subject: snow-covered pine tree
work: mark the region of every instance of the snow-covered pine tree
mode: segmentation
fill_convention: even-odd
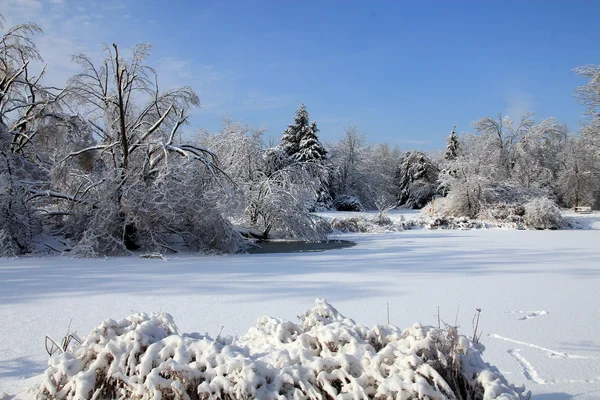
[[[439,194],[445,197],[448,193],[447,180],[456,177],[456,164],[460,154],[460,144],[457,136],[456,135],[456,126],[455,124],[449,136],[446,141],[447,143],[446,151],[444,153],[444,160],[442,160],[442,165],[443,167],[439,176],[440,183],[438,189]]]
[[[452,161],[456,159],[459,153],[460,144],[457,137],[455,131],[457,126],[454,126],[449,137],[447,139],[447,147],[444,156],[445,160]]]
[[[288,125],[288,127],[283,133],[280,146],[293,161],[303,164],[311,170],[311,175],[318,179],[319,186],[316,190],[315,204],[311,208],[316,210],[319,209],[328,209],[332,207],[332,198],[330,194],[329,187],[328,171],[325,162],[327,158],[327,152],[319,140],[317,134],[319,131],[315,122],[310,122],[308,113],[305,104],[303,103],[296,112],[293,124]]]
[[[327,152],[319,140],[317,136],[318,129],[315,122],[311,122],[309,129],[305,131],[303,136],[300,141],[298,151],[295,155],[295,159],[300,162],[321,162],[325,160],[327,156]]]
[[[427,156],[419,151],[413,151],[405,154],[401,165],[396,174],[395,184],[397,204],[408,208],[418,209],[423,207],[437,192],[437,182],[439,170]]]
[[[290,157],[295,157],[300,148],[300,143],[303,138],[310,129],[311,127],[309,123],[309,115],[303,102],[300,107],[296,112],[293,124],[289,124],[282,136],[280,145]]]

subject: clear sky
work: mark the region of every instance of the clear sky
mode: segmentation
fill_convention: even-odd
[[[124,49],[142,41],[153,43],[151,65],[157,68],[162,87],[191,85],[200,96],[202,108],[194,112],[189,133],[201,127],[216,132],[221,117],[227,116],[267,127],[268,134],[278,138],[303,101],[317,124],[323,141],[339,140],[346,125],[355,125],[374,143],[385,141],[405,149],[439,149],[455,123],[459,132],[471,132],[471,121],[486,115],[507,114],[516,119],[526,111],[535,111],[537,121],[554,116],[577,132],[583,109],[572,96],[574,88],[586,82],[571,71],[579,65],[600,63],[600,1],[334,1],[201,1],[111,0],[92,2],[68,0],[0,0],[0,10],[9,25],[26,21],[37,22],[46,32],[36,40],[48,66],[48,80],[60,84],[77,69],[70,62],[70,55],[83,52],[99,58],[102,44],[116,42]]]

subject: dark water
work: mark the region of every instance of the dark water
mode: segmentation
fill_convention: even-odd
[[[283,253],[315,252],[320,252],[328,250],[339,249],[356,246],[355,242],[344,240],[329,240],[327,241],[314,242],[296,241],[264,241],[256,244],[258,247],[251,248],[248,252],[252,254]]]

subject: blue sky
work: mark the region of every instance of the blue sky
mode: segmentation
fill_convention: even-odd
[[[191,85],[200,96],[202,108],[194,112],[190,134],[201,127],[216,132],[221,117],[227,116],[267,127],[267,134],[278,138],[302,102],[306,103],[312,119],[316,120],[324,142],[340,139],[345,126],[355,125],[374,143],[386,141],[407,150],[413,148],[429,150],[444,147],[445,138],[456,123],[458,132],[471,132],[471,122],[484,115],[508,114],[516,119],[527,110],[535,112],[537,120],[554,116],[576,131],[584,108],[571,96],[575,87],[586,82],[572,73],[573,67],[600,62],[600,1],[421,1],[193,1],[153,1],[145,0],[92,2],[63,0],[0,0],[0,9],[9,24],[26,21],[38,22],[46,33],[37,41],[48,66],[48,80],[59,83],[76,71],[69,56],[80,51],[100,58],[101,43],[118,42],[123,49],[141,41],[153,43],[151,65],[157,68],[162,87]]]

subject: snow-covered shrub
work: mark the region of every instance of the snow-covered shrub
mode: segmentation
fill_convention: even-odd
[[[121,321],[106,320],[92,331],[76,351],[51,358],[42,383],[36,390],[38,398],[54,399],[123,398],[148,399],[315,399],[389,399],[393,398],[436,399],[528,399],[529,393],[508,383],[498,370],[481,360],[483,346],[472,343],[453,328],[442,329],[416,324],[403,331],[392,325],[378,325],[369,329],[346,317],[325,301],[318,299],[315,306],[300,317],[301,325],[265,316],[241,338],[214,338],[196,333],[180,335],[169,314],[135,314]]]
[[[424,216],[416,221],[416,224],[421,227],[428,229],[478,229],[496,226],[502,226],[485,223],[481,221],[470,219],[467,217],[456,217],[436,216],[434,217]]]
[[[395,232],[412,229],[414,227],[421,226],[420,220],[405,220],[402,218],[393,220],[385,214],[379,214],[379,213],[372,217],[359,216],[347,218],[332,218],[329,222],[333,230],[342,233],[378,233]]]
[[[340,195],[335,198],[333,205],[337,211],[349,211],[358,212],[363,210],[362,204],[360,203],[359,199],[353,196],[349,195]]]
[[[332,228],[337,231],[345,233],[358,233],[356,232],[364,233],[369,232],[369,227],[365,218],[352,217],[354,218],[341,218],[339,219],[335,218],[330,221]]]
[[[456,217],[465,217],[474,218],[478,216],[483,206],[483,200],[481,194],[481,187],[478,183],[472,182],[455,182],[446,197],[434,199],[433,209],[436,215]],[[426,214],[430,213],[432,208],[431,201],[422,207],[422,212]]]
[[[485,218],[494,220],[499,221],[522,223],[525,212],[524,205],[520,204],[513,204],[499,203],[485,208],[482,213]]]
[[[386,213],[380,212],[373,218],[373,222],[381,226],[389,226],[393,224],[393,222],[389,216]]]
[[[552,200],[545,198],[535,198],[524,204],[524,221],[528,227],[539,229],[557,229],[561,227],[563,223],[562,213],[558,207]]]

